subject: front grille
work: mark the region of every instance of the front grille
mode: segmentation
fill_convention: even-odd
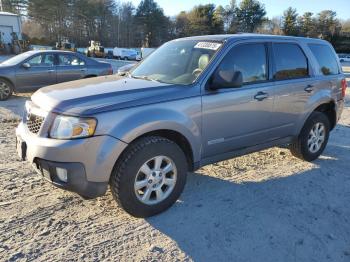
[[[35,133],[33,134],[38,134],[39,131],[41,127],[44,120],[44,117],[33,114],[32,113],[28,113],[27,118],[27,126],[30,132]]]

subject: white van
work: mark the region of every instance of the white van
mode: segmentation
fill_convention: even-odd
[[[138,52],[136,50],[123,48],[119,48],[115,47],[113,50],[113,57],[117,59],[128,60],[137,60],[138,56]]]
[[[350,62],[350,55],[348,54],[349,55],[341,54],[339,55],[338,55],[340,62]]]

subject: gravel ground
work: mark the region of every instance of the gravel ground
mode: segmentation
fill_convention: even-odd
[[[0,261],[178,261],[350,261],[350,103],[347,103],[342,119],[331,135],[329,143],[322,156],[312,164],[293,158],[287,149],[274,148],[205,167],[197,172],[188,175],[188,183],[179,201],[169,210],[157,216],[147,219],[133,218],[121,210],[115,203],[109,191],[106,196],[91,200],[83,200],[75,194],[55,188],[35,174],[27,162],[20,162],[16,156],[14,130],[17,124],[16,117],[28,94],[0,103]],[[349,91],[346,99],[350,100]]]

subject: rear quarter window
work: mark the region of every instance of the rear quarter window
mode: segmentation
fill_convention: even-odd
[[[339,69],[337,61],[335,56],[330,47],[326,45],[316,44],[308,44],[308,45],[310,49],[317,61],[319,65],[319,73],[325,75],[332,75],[339,74]]]
[[[279,80],[293,79],[300,78],[308,77],[308,62],[306,57],[299,45],[292,43],[273,43],[273,49],[275,65],[274,79]]]

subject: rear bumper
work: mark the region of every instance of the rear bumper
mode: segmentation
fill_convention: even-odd
[[[108,182],[92,182],[87,180],[84,166],[80,163],[66,163],[49,161],[41,159],[36,158],[33,164],[34,169],[44,178],[50,182],[55,186],[63,189],[77,193],[82,196],[90,198],[93,198],[104,195],[106,191],[108,186]],[[68,171],[67,181],[65,182],[60,179],[57,174],[56,168],[62,168]]]

